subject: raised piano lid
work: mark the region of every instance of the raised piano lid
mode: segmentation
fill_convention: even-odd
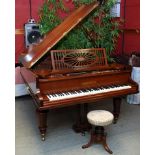
[[[87,5],[82,5],[77,9],[69,16],[59,25],[47,34],[43,41],[40,44],[36,45],[33,46],[31,51],[26,51],[21,54],[19,62],[20,61],[26,68],[30,68],[34,65],[55,45],[69,32],[82,20],[91,12],[98,6],[99,6],[99,2],[94,2],[94,3]]]

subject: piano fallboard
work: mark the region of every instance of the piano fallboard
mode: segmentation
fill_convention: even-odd
[[[128,82],[130,79],[130,71],[126,70],[122,71],[118,70],[113,70],[109,71],[104,71],[87,73],[71,75],[67,76],[54,77],[50,77],[45,79],[39,79],[37,85],[38,89],[39,87],[42,94],[54,93],[64,91],[62,92],[73,90],[78,90],[87,88],[91,88],[96,87],[109,85],[114,84],[123,84],[128,83]]]

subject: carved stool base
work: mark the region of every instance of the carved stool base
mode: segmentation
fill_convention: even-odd
[[[108,146],[106,142],[106,136],[104,132],[104,127],[98,126],[96,126],[94,131],[91,130],[91,135],[90,140],[87,144],[82,146],[83,149],[90,147],[94,142],[99,142],[103,144],[103,146],[108,153],[112,154],[113,153]]]

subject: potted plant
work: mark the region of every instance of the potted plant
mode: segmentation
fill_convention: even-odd
[[[75,28],[58,43],[55,47],[55,49],[72,49],[91,48],[95,48],[99,47],[106,48],[106,52],[109,63],[110,62],[114,60],[111,57],[111,55],[114,50],[120,30],[119,29],[119,22],[114,20],[113,19],[110,14],[110,10],[116,2],[116,0],[106,0],[100,7],[94,11]],[[61,17],[60,13],[62,13],[66,15],[64,16],[68,16],[72,10],[69,9],[62,0],[44,0],[43,4],[39,10],[39,14],[40,20],[39,19],[40,30],[42,34],[46,34],[47,32],[51,30],[59,24],[64,20],[64,17]],[[78,7],[83,4],[89,4],[95,1],[96,0],[82,0],[78,1],[76,0],[72,0],[72,3],[74,3],[75,8]]]

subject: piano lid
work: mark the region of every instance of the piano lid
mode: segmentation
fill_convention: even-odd
[[[21,54],[19,62],[20,61],[25,67],[30,68],[38,62],[51,48],[55,45],[68,33],[82,20],[92,11],[98,6],[99,6],[99,1],[92,3],[88,5],[82,5],[72,13],[60,24],[58,26],[48,33],[47,34],[43,41],[37,45],[35,45],[33,46],[31,51],[27,51]]]

